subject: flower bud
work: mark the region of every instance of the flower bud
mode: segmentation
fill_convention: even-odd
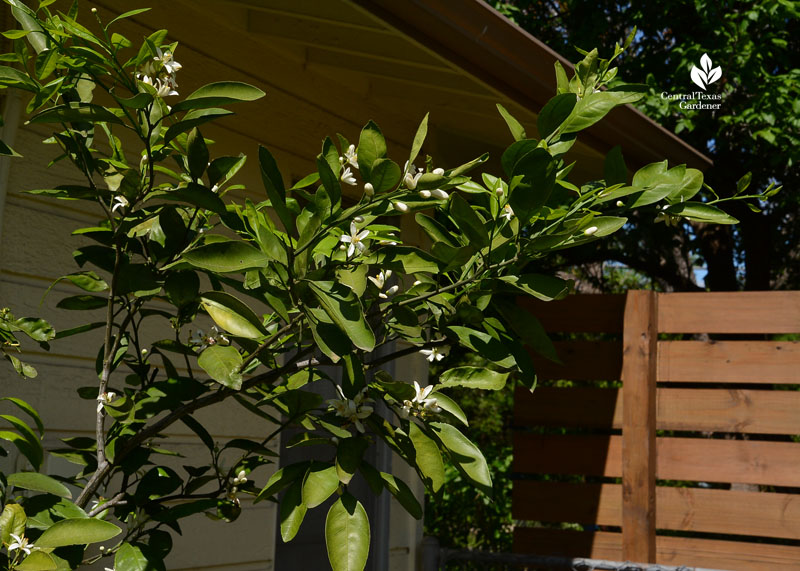
[[[445,200],[447,199],[449,195],[446,191],[440,189],[436,189],[432,191],[431,192],[435,199]]]
[[[437,168],[432,171],[433,174],[442,176],[444,173],[445,172],[443,168]]]
[[[496,196],[501,197],[504,195],[504,190],[501,184],[495,190],[495,192]]]
[[[374,188],[372,184],[367,182],[364,186],[364,192],[367,197],[370,198],[374,196]]]
[[[404,178],[404,182],[406,186],[409,190],[414,190],[416,187],[417,182],[414,176],[413,176],[409,173],[407,173]]]
[[[594,226],[590,227],[583,231],[585,235],[590,236],[596,233],[598,229],[598,227]]]
[[[419,192],[419,196],[424,199],[426,199],[430,198],[432,194],[431,191],[427,190],[422,190],[420,191]]]
[[[360,216],[356,216],[352,219],[357,223],[359,223],[359,224],[364,222],[364,218],[363,217],[359,215]]]
[[[387,296],[388,295],[393,295],[399,291],[399,286],[397,285],[395,285],[391,287],[386,291]]]
[[[617,200],[616,202],[616,206],[618,207],[622,207],[624,206],[624,202],[621,200]]]
[[[408,205],[402,202],[398,201],[393,203],[393,207],[397,210],[402,213],[406,213],[410,210],[409,209]]]

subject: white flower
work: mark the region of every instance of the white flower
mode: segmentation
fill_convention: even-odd
[[[344,394],[340,386],[335,386],[340,399],[328,399],[328,403],[338,416],[346,419],[353,423],[358,431],[362,433],[365,431],[362,421],[371,415],[374,409],[366,403],[373,403],[373,399],[367,398],[367,387],[363,388],[353,399],[348,399]]]
[[[352,173],[350,167],[345,168],[340,177],[343,182],[349,185],[355,186],[357,183],[356,179]]]
[[[162,52],[161,48],[156,48],[157,54],[153,59],[162,63],[163,67],[169,74],[173,75],[182,68],[181,64],[174,60],[173,54],[168,50]]]
[[[14,541],[8,545],[8,550],[9,554],[13,551],[19,550],[23,552],[28,556],[31,552],[32,548],[34,548],[34,544],[28,542],[27,538],[23,536],[21,537],[12,533],[10,534]]]
[[[423,349],[419,351],[426,357],[429,362],[440,361],[448,354],[448,350],[444,347],[441,348],[433,347],[430,349]]]
[[[446,200],[449,196],[447,192],[443,190],[439,189],[436,189],[432,191],[431,192],[434,198],[442,200]]]
[[[423,388],[419,385],[417,381],[414,381],[414,385],[416,394],[411,403],[435,413],[440,412],[441,409],[437,406],[437,401],[435,397],[429,397],[433,389],[433,385],[429,385]]]
[[[391,287],[384,293],[383,292],[379,293],[379,297],[383,299],[387,299],[388,297],[393,295],[397,293],[398,290],[399,292],[399,285],[395,285]]]
[[[202,329],[198,329],[195,333],[190,336],[189,341],[189,345],[198,345],[201,351],[212,345],[229,345],[230,341],[227,337],[224,332],[220,331],[216,326],[212,326],[211,331],[207,336]]]
[[[514,212],[510,205],[506,204],[503,209],[503,211],[500,215],[501,218],[505,218],[509,222],[514,215]]]
[[[416,187],[419,180],[423,173],[423,171],[417,169],[415,165],[411,164],[407,161],[404,167],[404,178],[403,180],[406,186],[410,190],[414,190]]]
[[[113,200],[112,213],[119,209],[127,207],[129,204],[127,198],[121,195],[116,195]]]
[[[432,173],[436,175],[443,176],[445,171],[444,170],[443,168],[437,168],[433,170]]]
[[[369,276],[368,279],[374,283],[379,290],[382,290],[384,286],[386,281],[390,278],[392,274],[392,270],[381,270],[379,274],[375,277]]]
[[[369,234],[369,230],[365,229],[359,232],[356,225],[355,221],[351,221],[350,228],[350,234],[343,234],[340,239],[341,242],[349,244],[347,251],[347,257],[352,257],[356,250],[361,253],[365,251],[366,247],[363,241]]]
[[[430,190],[422,190],[418,193],[421,198],[426,199],[431,198],[432,194]]]
[[[374,196],[374,188],[372,184],[367,182],[364,186],[364,192],[367,197],[370,198]]]
[[[241,470],[238,474],[236,478],[234,478],[233,482],[235,486],[243,485],[244,484],[248,481],[247,476],[245,470]]]
[[[594,234],[598,231],[598,227],[596,226],[592,226],[584,230],[584,233],[586,236],[590,236]]]
[[[102,411],[105,404],[109,404],[115,399],[117,395],[113,391],[109,391],[102,394],[97,397],[97,411],[98,413]]]
[[[356,149],[354,144],[350,144],[348,149],[345,152],[344,158],[348,163],[354,167],[358,167],[358,159]]]
[[[405,213],[409,211],[409,209],[408,205],[402,202],[398,201],[397,201],[393,203],[393,207],[397,210],[402,213]]]

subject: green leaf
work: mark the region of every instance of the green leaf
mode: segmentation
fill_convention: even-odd
[[[42,463],[44,455],[44,451],[40,440],[29,426],[20,419],[12,415],[0,414],[0,418],[10,423],[20,434],[4,431],[0,432],[0,439],[8,440],[14,443],[20,451],[31,463],[37,471]]]
[[[437,386],[433,395],[436,399],[437,406],[438,406],[443,410],[451,414],[464,425],[468,427],[468,421],[464,412],[456,402],[448,396],[438,391],[439,386]]]
[[[29,123],[59,123],[102,122],[120,124],[124,124],[120,118],[106,108],[95,104],[75,102],[73,102],[46,109],[36,114],[29,119]]]
[[[253,339],[260,339],[268,333],[259,318],[247,305],[231,294],[219,291],[209,291],[200,296],[202,306],[209,314],[216,324],[233,335]]]
[[[583,130],[603,119],[614,107],[640,99],[644,93],[627,94],[623,92],[601,91],[587,94],[576,103],[570,115],[560,127],[560,131],[565,134]]]
[[[369,521],[365,510],[361,503],[347,493],[332,505],[327,515],[325,525],[325,537],[329,561],[332,567],[332,571],[361,571],[365,568],[369,551],[370,533]]]
[[[339,487],[339,479],[334,466],[326,466],[321,464],[312,466],[307,473],[302,486],[302,502],[309,508],[314,508],[326,501]]]
[[[625,164],[621,148],[618,144],[610,150],[604,161],[604,179],[607,186],[618,184],[627,184],[628,176],[627,168]]]
[[[524,344],[543,356],[557,363],[562,363],[558,357],[554,346],[540,322],[535,316],[526,312],[521,312],[517,306],[511,303],[499,303],[495,302],[494,306],[500,313],[503,318],[524,343]]]
[[[147,199],[158,198],[190,204],[203,209],[209,210],[221,216],[225,215],[227,211],[224,201],[214,192],[202,184],[190,183],[186,187],[182,187],[166,190],[158,191],[148,194]]]
[[[412,164],[418,155],[427,136],[429,113],[426,113],[419,126],[413,141],[409,158],[409,164]]]
[[[190,175],[194,181],[201,178],[209,163],[209,152],[204,139],[200,131],[195,127],[189,132],[187,140],[187,161]]]
[[[307,511],[307,506],[303,503],[302,494],[303,480],[296,480],[289,488],[281,501],[279,513],[281,538],[285,542],[291,541],[298,532]]]
[[[441,487],[445,480],[444,464],[438,447],[435,442],[420,429],[413,421],[410,425],[409,436],[415,450],[415,461],[417,466],[425,478],[428,486],[435,492]]]
[[[152,571],[157,568],[152,565],[144,555],[139,547],[130,544],[126,542],[121,545],[116,554],[114,560],[114,567],[115,571]]]
[[[238,350],[232,346],[213,345],[205,349],[198,358],[198,364],[211,378],[225,386],[234,390],[240,390],[242,382],[242,375],[240,371],[243,360]]]
[[[39,342],[44,342],[52,340],[55,336],[55,332],[48,322],[39,318],[24,317],[14,320],[13,325],[32,339]]]
[[[399,478],[387,473],[381,472],[380,474],[385,486],[413,518],[417,519],[421,519],[423,515],[423,511],[421,506],[411,490],[405,482]]]
[[[37,93],[40,90],[35,81],[26,74],[14,68],[6,66],[0,66],[0,86],[14,87],[15,88]]]
[[[362,438],[355,436],[341,439],[337,447],[336,463],[335,466],[338,480],[345,484],[349,484],[361,463],[364,454],[368,446],[368,442]]]
[[[490,473],[485,459],[479,448],[465,436],[454,426],[447,424],[435,422],[430,423],[438,438],[451,453],[451,458],[455,465],[464,472],[471,481],[480,489],[489,495],[492,495],[492,482]]]
[[[508,345],[485,332],[461,326],[450,326],[446,328],[448,332],[456,335],[461,344],[501,367],[506,368],[513,367],[516,363]]]
[[[554,187],[557,173],[557,163],[549,153],[543,149],[539,148],[528,153],[519,159],[514,167],[509,202],[515,214],[519,219],[521,224],[526,224],[537,211],[547,202]]]
[[[8,401],[15,405],[22,410],[32,418],[36,424],[39,433],[42,437],[44,433],[44,427],[41,419],[37,411],[33,407],[23,400],[13,397],[1,397],[0,401]]]
[[[288,465],[279,469],[269,478],[265,486],[258,495],[256,500],[257,502],[271,497],[302,477],[303,478],[311,464],[310,462],[306,461]]]
[[[51,494],[64,498],[72,499],[72,495],[68,488],[56,480],[46,475],[35,472],[20,472],[7,476],[8,484],[19,488]]]
[[[513,142],[503,153],[501,157],[501,164],[505,173],[510,177],[514,174],[515,167],[521,158],[538,148],[539,142],[534,139],[525,139]]]
[[[459,194],[453,194],[450,201],[450,213],[459,229],[463,232],[467,239],[476,246],[482,248],[489,245],[489,235],[483,223],[467,201]]]
[[[21,537],[24,535],[27,519],[24,509],[18,504],[8,502],[0,515],[0,544],[7,544],[11,543],[11,535],[12,533]]]
[[[370,120],[361,131],[357,150],[358,164],[362,177],[365,182],[372,182],[372,170],[373,164],[377,160],[385,157],[387,152],[386,142],[378,126]]]
[[[13,568],[17,571],[54,571],[58,569],[58,565],[52,555],[43,551],[34,551],[19,564]],[[122,571],[122,567],[118,569]]]
[[[374,190],[377,193],[388,191],[394,189],[400,181],[402,175],[400,167],[394,162],[388,159],[383,158],[379,158],[372,165],[370,182],[373,184]]]
[[[572,282],[554,276],[543,274],[525,274],[518,276],[503,276],[498,279],[513,286],[522,291],[544,301],[550,301],[564,298],[570,291],[572,286]]]
[[[105,27],[106,31],[111,25],[121,20],[146,12],[150,10],[150,8],[140,8],[127,11],[117,16],[110,21]]]
[[[173,106],[173,112],[199,108],[206,108],[219,106],[242,101],[254,101],[265,96],[263,91],[251,85],[240,82],[227,81],[208,84],[196,90],[183,101]]]
[[[269,199],[279,218],[283,224],[286,231],[290,233],[295,231],[295,227],[294,216],[289,212],[286,202],[286,193],[284,183],[276,162],[273,156],[266,147],[259,146],[259,161],[262,180]]]
[[[577,103],[577,96],[573,93],[564,93],[555,96],[543,107],[537,119],[537,126],[540,137],[544,139],[548,137],[558,129],[571,114]]]
[[[669,214],[680,216],[692,220],[714,224],[738,224],[738,220],[717,207],[698,202],[684,202],[672,205],[665,211]]]
[[[184,253],[181,259],[196,267],[218,273],[225,273],[240,272],[246,270],[264,268],[270,260],[268,256],[252,246],[242,241],[224,241],[204,245]]]
[[[373,351],[375,344],[375,336],[365,319],[363,309],[358,298],[349,287],[336,282],[320,281],[315,282],[307,281],[309,288],[313,293],[326,313],[339,328],[353,343],[357,347],[366,351]]]
[[[442,374],[438,386],[443,388],[455,386],[461,386],[476,389],[498,390],[504,387],[509,373],[501,373],[493,371],[484,367],[463,366],[451,369]]]
[[[195,109],[186,114],[182,120],[175,123],[169,127],[164,135],[164,143],[166,144],[179,135],[193,128],[210,121],[234,114],[231,111],[219,108],[211,108],[209,109]]]
[[[67,280],[85,291],[94,292],[104,291],[108,289],[108,284],[93,271],[84,271],[63,276],[52,285],[62,280]]]
[[[526,138],[526,132],[522,124],[507,111],[501,104],[496,104],[497,108],[499,112],[508,126],[511,133],[515,140],[519,141]]]
[[[71,545],[83,545],[105,541],[119,535],[122,531],[119,527],[109,522],[93,518],[72,518],[59,521],[43,533],[36,543],[37,547],[44,548],[54,548]]]
[[[100,296],[88,295],[78,295],[64,298],[57,303],[56,307],[68,310],[89,310],[101,308],[107,306],[108,300]]]

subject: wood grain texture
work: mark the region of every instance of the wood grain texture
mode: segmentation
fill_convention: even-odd
[[[730,569],[738,571],[800,571],[800,547],[729,541],[658,536],[656,562],[660,564],[693,566],[717,569]],[[622,542],[620,533],[606,532],[580,532],[552,529],[518,527],[514,531],[514,551],[522,553],[532,553],[622,561]]]
[[[658,380],[662,382],[709,382],[734,383],[800,384],[800,342],[746,341],[724,341],[714,342],[692,341],[659,341],[658,346]]]
[[[656,488],[657,506],[657,529],[775,537],[793,539],[800,538],[800,495],[711,489],[664,487]],[[570,522],[614,526],[622,526],[622,486],[615,484],[573,484],[558,482],[516,481],[513,488],[513,515],[515,519],[549,522]]]
[[[696,438],[657,438],[657,479],[755,484],[784,486],[800,486],[800,443]],[[622,476],[622,437],[589,435],[542,435],[515,433],[514,438],[514,471],[521,473],[560,474],[582,474],[596,476],[618,477]]]
[[[562,300],[550,302],[541,301],[531,297],[517,297],[517,303],[520,308],[536,316],[548,332],[596,332],[621,333],[623,329],[623,318],[625,303],[625,295],[619,294],[610,294],[602,295],[589,294],[585,295],[572,295]]]
[[[638,561],[651,561],[655,559],[656,511],[655,485],[656,477],[656,406],[657,294],[651,291],[630,291],[627,295],[624,317],[622,378],[623,386],[622,467],[622,502],[623,556],[625,560]]]
[[[800,392],[778,390],[661,388],[657,390],[657,430],[667,430],[762,434],[800,434]],[[514,424],[520,426],[576,427],[618,429],[622,428],[622,392],[616,389],[539,387],[534,393],[522,388],[515,391]]]
[[[769,291],[767,292],[710,292],[688,293],[659,293],[659,310],[658,321],[660,333],[751,333],[755,334],[784,333],[800,333],[800,291]]]

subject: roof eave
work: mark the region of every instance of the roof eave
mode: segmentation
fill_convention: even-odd
[[[564,58],[481,0],[464,0],[457,2],[446,0],[352,0],[396,29],[413,38],[528,109],[538,112],[557,90],[553,65],[558,61],[570,70],[573,66]],[[605,152],[616,144],[621,145],[629,163],[638,166],[665,159],[704,170],[713,164],[709,158],[631,106],[627,105],[615,110],[604,120],[586,131],[582,138],[588,144]]]

